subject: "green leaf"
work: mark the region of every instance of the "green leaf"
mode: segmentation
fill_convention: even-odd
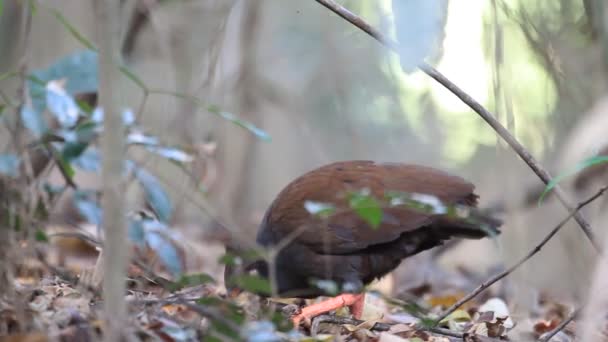
[[[224,317],[238,325],[242,325],[245,321],[245,316],[243,311],[240,307],[233,303],[216,297],[204,297],[197,300],[196,299],[196,303],[200,305],[213,307],[221,311]],[[228,327],[220,322],[213,320],[212,319],[215,330],[225,335],[233,336],[237,338],[239,337],[238,332],[233,331]]]
[[[229,266],[233,266],[237,264],[237,259],[238,257],[231,253],[226,253],[218,258],[218,263]]]
[[[177,281],[173,283],[170,290],[173,292],[181,289],[187,287],[212,283],[216,283],[213,277],[208,274],[204,273],[198,273],[196,274],[182,275]]]
[[[35,233],[35,240],[39,242],[45,242],[45,243],[49,242],[48,237],[44,231],[40,230],[36,230]]]
[[[245,274],[244,275],[234,276],[232,280],[237,286],[246,291],[258,294],[265,295],[271,295],[271,288],[269,280],[265,278],[261,277],[257,275],[251,275]]]
[[[378,201],[373,197],[365,192],[367,191],[362,191],[358,193],[352,194],[349,200],[349,204],[352,209],[355,210],[356,214],[370,225],[373,229],[377,229],[382,221],[383,213]]]
[[[77,141],[84,143],[88,143],[92,141],[96,137],[99,126],[97,123],[89,121],[85,121],[78,124],[75,130],[77,137]]]
[[[75,172],[73,168],[69,162],[68,162],[60,156],[58,156],[57,161],[60,167],[64,170],[65,174],[66,178],[67,176],[73,183],[73,178],[75,174]]]
[[[596,165],[608,162],[608,156],[595,156],[584,160],[571,169],[553,178],[546,186],[544,190],[541,194],[538,201],[538,205],[540,205],[547,194],[557,185],[564,179],[574,175],[587,168]]]
[[[88,145],[89,144],[76,142],[77,143],[69,142],[64,145],[64,146],[61,153],[62,153],[62,157],[65,161],[70,162],[75,159],[81,156],[88,146]]]

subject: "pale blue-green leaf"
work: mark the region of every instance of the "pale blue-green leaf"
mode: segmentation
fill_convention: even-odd
[[[97,225],[101,225],[102,219],[102,210],[97,203],[91,200],[77,196],[74,196],[74,203],[79,212],[89,223]]]
[[[159,330],[163,335],[168,337],[167,340],[179,342],[194,341],[198,341],[199,339],[197,331],[193,327],[189,327],[181,325],[176,322],[172,321],[165,321],[159,329]]]
[[[246,336],[246,342],[278,342],[283,341],[283,338],[277,333],[275,325],[269,321],[254,321],[246,324],[244,328],[243,336]]]
[[[123,122],[125,126],[131,126],[135,123],[136,119],[135,115],[131,109],[125,109],[122,113]],[[102,108],[100,107],[96,107],[93,111],[90,119],[94,122],[98,124],[99,124],[103,123],[104,117],[104,112]]]
[[[175,148],[158,146],[148,146],[147,148],[148,150],[157,154],[167,159],[181,163],[187,163],[192,162],[194,158],[189,154],[181,150]]]
[[[89,147],[79,156],[71,161],[74,166],[84,171],[89,172],[100,172],[101,168],[101,157],[98,150],[93,147]]]
[[[28,86],[32,100],[34,110],[39,113],[42,113],[46,105],[46,94],[45,85],[52,80],[66,79],[65,89],[69,95],[73,96],[77,94],[96,92],[98,89],[98,57],[96,52],[89,50],[82,50],[63,57],[45,69],[38,69],[33,71],[28,78]]]
[[[0,173],[12,177],[19,177],[19,171],[20,159],[17,155],[11,154],[0,154]]]
[[[137,144],[151,146],[155,146],[159,144],[159,141],[157,137],[150,136],[143,134],[144,133],[134,131],[134,132],[129,133],[127,137],[127,144]]]
[[[63,138],[66,143],[74,143],[78,142],[78,134],[72,129],[59,129],[54,132],[55,136],[56,135],[62,138]]]
[[[165,190],[156,177],[140,167],[134,170],[136,176],[144,190],[146,199],[154,211],[158,216],[160,221],[165,222],[169,222],[173,211],[171,200]]]
[[[183,271],[181,257],[174,244],[170,241],[162,234],[150,231],[146,231],[146,241],[148,245],[159,257],[161,261],[174,276],[179,276]]]
[[[24,105],[21,110],[20,116],[23,123],[26,128],[37,138],[42,137],[48,130],[48,126],[46,121],[41,112],[36,112],[32,107],[28,105]]]
[[[62,127],[73,127],[78,121],[80,110],[74,99],[62,90],[53,86],[49,86],[47,89],[46,103],[49,110],[57,119],[59,123]]]
[[[406,72],[412,72],[424,59],[429,57],[434,59],[438,57],[440,52],[444,35],[444,27],[446,23],[447,13],[447,0],[414,0],[402,1],[392,1],[392,7],[396,36],[399,43],[398,52],[402,69]]]
[[[134,124],[136,120],[136,119],[135,115],[131,109],[124,109],[122,113],[123,122],[125,126],[130,126]]]
[[[103,122],[104,114],[103,109],[100,107],[96,107],[93,111],[90,118],[91,120],[92,121],[98,124],[100,124]]]
[[[53,195],[62,193],[66,188],[66,186],[64,185],[50,184],[52,183],[45,182],[43,185],[43,189],[48,193]]]
[[[335,281],[329,280],[316,280],[312,282],[314,286],[321,290],[327,295],[337,295],[339,291],[339,286]]]
[[[225,119],[235,124],[248,130],[261,139],[265,141],[271,141],[271,138],[269,134],[263,130],[259,128],[250,122],[244,121],[237,117],[232,113],[223,111],[219,111],[219,115]]]
[[[130,219],[128,229],[128,236],[129,240],[137,245],[137,246],[142,247],[145,245],[145,232],[143,222],[142,220],[134,219]]]

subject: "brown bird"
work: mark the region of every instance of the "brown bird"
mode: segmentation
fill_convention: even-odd
[[[395,163],[378,163],[371,161],[345,161],[330,164],[311,171],[294,180],[281,191],[267,211],[258,231],[257,244],[267,248],[285,245],[276,253],[275,266],[276,294],[281,297],[310,298],[326,294],[318,285],[318,280],[330,280],[339,286],[343,294],[328,301],[306,307],[292,319],[296,326],[305,319],[348,305],[355,317],[360,317],[364,299],[363,286],[395,269],[404,258],[434,247],[453,237],[476,239],[499,234],[500,221],[482,214],[476,208],[478,196],[474,192],[474,185],[459,177],[428,167]],[[363,198],[374,199],[362,202],[370,208],[381,208],[381,218],[376,226],[360,212],[366,207],[353,207],[353,196],[364,193]],[[256,270],[262,277],[269,277],[269,262],[257,260],[245,266],[245,271]],[[310,205],[331,204],[332,213],[326,217],[311,214]],[[228,266],[225,272],[226,283],[238,271]]]

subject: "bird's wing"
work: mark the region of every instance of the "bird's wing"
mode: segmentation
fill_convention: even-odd
[[[370,161],[349,161],[330,164],[303,175],[288,185],[277,197],[268,211],[258,235],[258,242],[264,245],[272,245],[298,231],[297,241],[320,253],[329,254],[346,254],[355,252],[377,244],[381,244],[395,240],[403,233],[431,224],[442,218],[441,214],[413,209],[407,206],[392,207],[388,206],[382,208],[382,221],[375,230],[350,208],[348,194],[367,189],[373,197],[385,203],[387,191],[429,195],[448,206],[458,203],[474,207],[478,198],[473,192],[474,186],[463,179],[432,168],[414,165],[391,163],[377,163]],[[305,201],[328,203],[335,207],[335,214],[325,220],[314,218],[305,208]]]

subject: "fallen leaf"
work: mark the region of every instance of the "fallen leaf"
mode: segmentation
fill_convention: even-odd
[[[440,323],[446,323],[451,321],[460,322],[467,322],[471,320],[471,318],[467,311],[463,310],[457,310],[448,315],[447,317],[440,321]]]
[[[397,336],[390,333],[384,332],[383,332],[379,334],[378,342],[409,342],[413,340],[409,339],[408,339]]]

